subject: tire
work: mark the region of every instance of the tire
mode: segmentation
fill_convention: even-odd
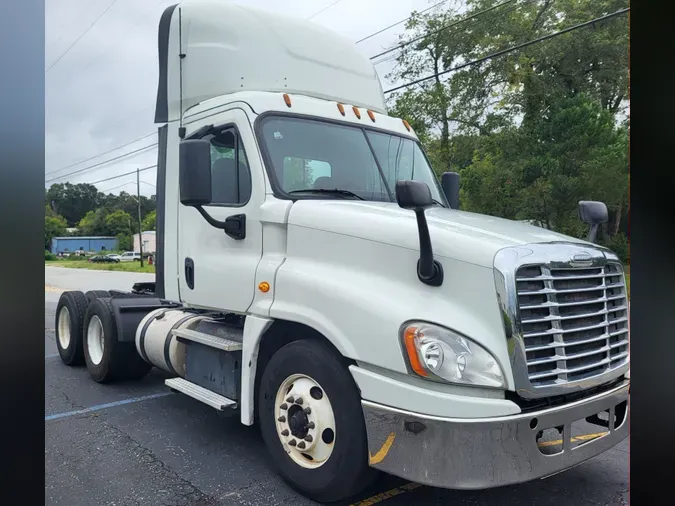
[[[136,350],[135,343],[118,342],[114,310],[110,298],[96,298],[89,304],[84,318],[83,329],[83,342],[84,356],[88,371],[93,380],[99,383],[106,383],[115,381],[138,380],[148,374],[152,366],[143,360]]]
[[[57,305],[56,311],[55,324],[56,344],[61,359],[63,363],[69,366],[83,365],[85,363],[83,349],[83,323],[87,306],[87,300],[84,294],[79,291],[66,291],[61,296]]]
[[[258,407],[261,433],[276,467],[290,485],[304,495],[320,502],[332,502],[349,498],[360,492],[374,480],[378,473],[368,465],[367,436],[359,392],[345,364],[328,346],[317,340],[302,340],[289,343],[281,348],[273,355],[262,374],[258,395]],[[288,444],[290,438],[297,443],[292,448],[281,443],[283,432],[298,427],[296,415],[299,408],[295,400],[289,403],[285,392],[278,398],[280,386],[291,394],[296,391],[307,392],[306,386],[311,384],[313,380],[322,394],[320,402],[315,396],[302,394],[302,406],[311,407],[312,411],[303,421],[305,430],[312,424],[315,430],[311,440],[307,439],[303,432],[286,433],[285,437]],[[304,460],[298,446],[302,443],[312,445],[311,449],[321,455],[319,438],[323,441],[330,454],[318,467],[312,467],[317,461]],[[332,441],[325,428],[321,434],[315,431],[331,425],[325,406],[320,403],[327,400],[332,409],[334,428]],[[285,387],[288,381],[292,382],[290,392]],[[287,425],[280,423],[285,421],[284,412],[289,419]],[[299,386],[301,382],[306,382],[304,387]],[[281,407],[276,414],[276,405]],[[305,378],[294,378],[301,374]],[[279,406],[280,398],[285,402]]]
[[[111,296],[109,292],[104,290],[92,290],[85,293],[85,296],[88,302],[90,303],[97,298],[106,298]]]

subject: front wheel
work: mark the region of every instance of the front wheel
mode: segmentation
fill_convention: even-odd
[[[276,352],[267,365],[261,379],[258,403],[261,432],[274,461],[283,476],[302,494],[320,502],[331,502],[348,498],[362,491],[376,475],[376,471],[369,467],[366,432],[359,392],[345,364],[334,352],[323,343],[313,340],[300,340],[286,345]]]

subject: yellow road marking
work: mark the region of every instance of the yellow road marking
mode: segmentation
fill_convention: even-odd
[[[388,436],[384,443],[378,452],[373,456],[369,451],[369,464],[374,465],[379,463],[385,458],[394,442],[395,437],[395,433],[391,432]]]
[[[414,489],[421,487],[421,485],[413,482],[408,483],[403,485],[389,490],[373,496],[358,502],[354,503],[349,506],[370,506],[390,498],[401,494]]]
[[[590,440],[601,437],[609,433],[607,432],[600,433],[588,434],[572,437],[570,441],[575,442]],[[560,440],[546,441],[538,443],[538,447],[542,447],[560,445],[564,442],[561,438]]]

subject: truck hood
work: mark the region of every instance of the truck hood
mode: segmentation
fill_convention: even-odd
[[[504,247],[534,243],[565,242],[587,245],[591,243],[520,222],[484,215],[438,207],[426,210],[426,215],[435,256],[463,261],[492,268],[495,253]],[[292,206],[288,219],[289,226],[299,226],[363,239],[419,251],[419,240],[415,212],[402,209],[395,203],[385,202],[365,202],[349,200],[299,200]]]

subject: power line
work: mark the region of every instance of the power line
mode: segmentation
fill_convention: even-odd
[[[374,59],[407,46],[425,38],[468,21],[503,6],[513,2],[516,0],[507,0],[461,19],[449,24],[434,31],[426,33],[411,40],[389,49],[370,57],[370,61]],[[529,0],[523,3],[530,3],[537,0]]]
[[[48,172],[44,175],[54,174],[92,160],[113,152],[144,139],[156,134],[158,132],[153,132],[144,136],[131,141],[125,144],[116,147],[107,151],[77,162],[72,164],[53,171]]]
[[[411,16],[390,25],[382,29],[363,38],[356,41],[355,44],[358,44],[390,29],[411,19],[413,16]],[[449,0],[444,0],[437,3],[428,8],[421,11],[417,14],[422,14],[426,12],[447,2]]]
[[[89,26],[80,36],[76,38],[76,39],[45,71],[45,74],[58,63],[78,42],[85,36],[104,15],[108,12],[117,1],[118,0],[113,0],[108,6]]]
[[[343,0],[337,0],[335,1],[329,5],[323,8],[314,14],[307,18],[307,20],[310,20],[320,14],[329,9],[338,3],[342,1]]]
[[[137,170],[133,170],[135,171],[132,171],[115,176],[112,176],[108,178],[94,182],[88,184],[94,185],[99,184],[101,184],[100,183],[112,180],[132,174],[136,174]],[[139,169],[138,172],[142,172],[157,167],[157,164],[149,166]]]
[[[465,63],[438,73],[433,74],[393,88],[388,90],[384,91],[385,94],[409,87],[445,74],[459,70],[466,67],[481,63],[490,59],[504,55],[523,48],[555,37],[593,24],[602,21],[627,13],[631,8],[625,8],[610,14],[596,18],[586,22],[578,24],[573,26],[526,42],[488,55],[484,57]]]
[[[136,182],[134,181],[130,181],[114,187],[103,190],[104,193],[109,192],[132,184],[136,184]],[[147,184],[154,187],[156,186],[152,184],[142,180],[139,182]],[[135,175],[135,170],[134,173]]]
[[[46,183],[61,179],[66,178],[70,176],[84,172],[87,172],[93,169],[109,163],[129,156],[151,148],[157,145],[157,143],[152,144],[129,152],[93,165],[88,166],[73,172],[60,176],[46,180]]]

